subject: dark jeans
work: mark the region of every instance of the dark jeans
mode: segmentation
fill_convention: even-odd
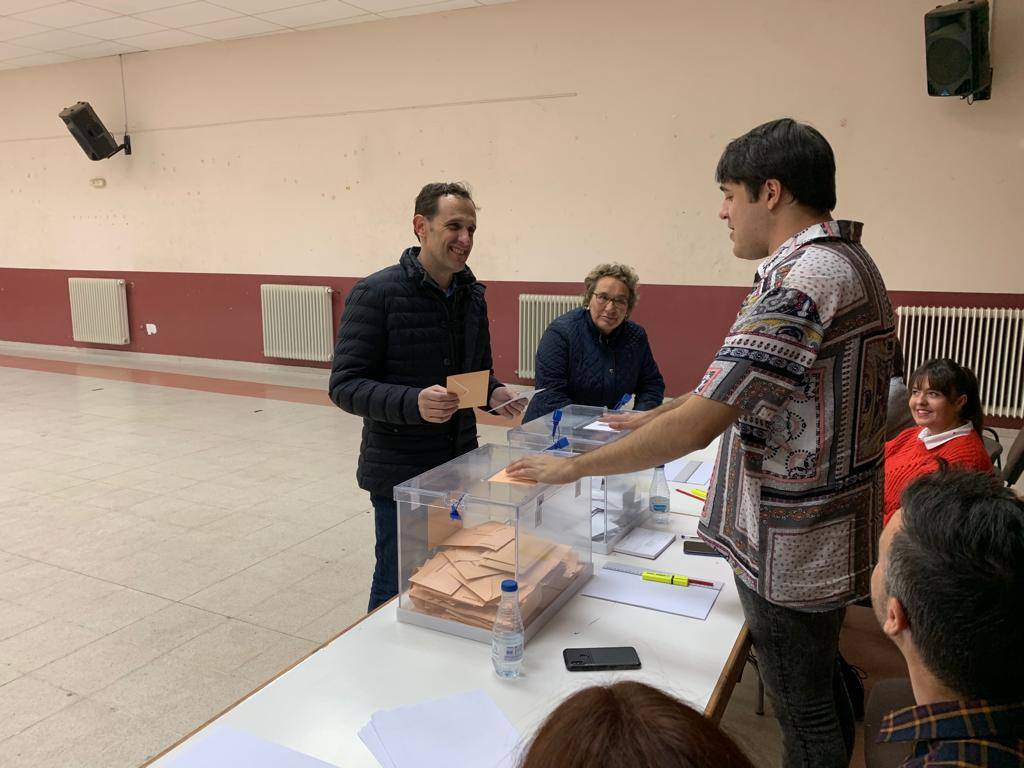
[[[374,509],[376,538],[375,551],[376,562],[372,579],[368,608],[369,612],[398,594],[398,580],[397,505],[392,498],[370,494],[370,500]]]
[[[771,696],[783,737],[783,768],[846,768],[852,755],[855,731],[854,713],[838,666],[838,640],[846,608],[822,612],[798,611],[773,604],[759,596],[736,579],[739,595],[757,657],[760,674]]]

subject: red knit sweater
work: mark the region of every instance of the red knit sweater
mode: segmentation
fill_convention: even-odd
[[[919,438],[921,427],[913,426],[902,431],[885,445],[885,483],[883,524],[887,524],[894,513],[900,506],[902,493],[911,482],[921,475],[937,471],[939,467],[938,457],[958,467],[993,473],[993,467],[983,442],[977,432],[971,432],[948,441],[930,451]]]

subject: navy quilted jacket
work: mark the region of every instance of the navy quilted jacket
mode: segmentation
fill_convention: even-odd
[[[330,398],[342,409],[364,418],[357,474],[358,485],[372,494],[393,497],[393,486],[477,447],[476,423],[472,408],[459,410],[452,419],[442,425],[426,422],[420,417],[417,398],[422,388],[445,383],[448,375],[493,368],[483,283],[478,283],[468,267],[456,276],[456,292],[450,299],[429,277],[418,260],[419,247],[405,249],[399,263],[360,280],[347,296],[341,319],[329,383]],[[489,392],[501,385],[491,373]],[[461,328],[455,327],[460,316],[464,321]]]
[[[536,388],[546,388],[532,399],[523,420],[530,421],[571,403],[614,408],[625,393],[635,394],[634,410],[649,410],[663,404],[665,384],[652,354],[646,333],[638,323],[627,320],[606,337],[593,323],[587,308],[579,307],[555,319],[544,332],[536,356]]]

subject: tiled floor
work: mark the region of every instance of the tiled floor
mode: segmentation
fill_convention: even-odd
[[[61,766],[114,768],[137,765],[353,622],[365,609],[374,530],[367,497],[353,481],[360,422],[333,407],[206,391],[0,366],[0,702],[0,762],[8,768]],[[326,372],[316,372],[307,388],[322,390]]]
[[[146,760],[345,628],[364,613],[372,564],[373,522],[367,497],[353,480],[361,424],[314,394],[325,386],[326,371],[135,358],[100,351],[32,350],[0,344],[0,762],[7,768],[130,768]],[[764,767],[779,764],[779,736],[774,720],[753,715],[756,677],[746,674],[723,721]],[[93,367],[126,365],[178,374],[172,379]],[[482,441],[503,442],[505,428],[481,425]],[[25,361],[26,357],[65,361],[59,364]]]

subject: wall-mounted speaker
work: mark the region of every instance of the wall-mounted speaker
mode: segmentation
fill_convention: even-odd
[[[932,96],[951,96],[972,97],[977,100],[990,98],[991,72],[989,52],[989,34],[990,14],[988,0],[961,0],[950,4],[938,7],[925,15],[927,78],[928,94]]]
[[[130,155],[130,141],[126,134],[124,145],[119,145],[104,125],[88,102],[80,102],[63,110],[59,114],[69,131],[92,161],[108,158],[123,148]]]

